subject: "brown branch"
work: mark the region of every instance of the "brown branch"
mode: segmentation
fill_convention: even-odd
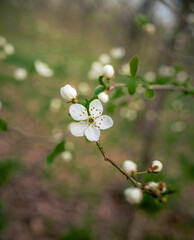
[[[104,151],[102,146],[101,146],[99,141],[96,142],[98,149],[99,149],[101,153],[104,158],[104,160],[109,162],[123,174],[127,179],[128,180],[130,180],[133,184],[135,187],[139,187],[138,186],[135,180],[122,169],[117,165],[114,161],[107,157]]]

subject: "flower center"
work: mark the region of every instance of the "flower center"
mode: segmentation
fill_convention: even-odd
[[[92,124],[94,122],[94,118],[90,117],[88,119],[89,124]]]

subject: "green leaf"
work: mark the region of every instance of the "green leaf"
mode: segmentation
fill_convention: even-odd
[[[57,156],[64,151],[65,151],[65,141],[63,140],[57,144],[51,153],[49,153],[46,157],[47,164],[52,164]]]
[[[131,76],[134,80],[135,78],[137,73],[139,61],[138,56],[134,56],[130,62],[130,70]]]
[[[147,24],[149,23],[149,17],[145,15],[141,14],[139,14],[135,16],[136,23],[140,26],[142,27]]]
[[[106,87],[105,83],[103,81],[103,76],[100,76],[98,79],[99,84]]]
[[[3,119],[0,119],[0,130],[3,131],[7,131],[8,130],[8,126],[7,122]]]
[[[101,86],[96,89],[94,94],[97,95],[104,91],[106,88],[105,86]]]
[[[138,80],[136,79],[129,78],[127,84],[128,92],[130,95],[134,95],[136,91],[138,84]]]
[[[155,95],[155,91],[152,89],[147,89],[145,92],[145,97],[149,99],[152,99]]]
[[[112,98],[115,99],[120,97],[124,95],[124,92],[122,87],[117,87],[116,89],[115,87],[115,92]]]
[[[115,78],[116,82],[125,83],[126,83],[129,78],[129,75],[117,74],[116,76],[116,80]]]

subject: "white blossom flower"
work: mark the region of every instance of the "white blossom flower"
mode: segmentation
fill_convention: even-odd
[[[75,88],[71,87],[72,86],[68,84],[66,85],[60,89],[61,96],[66,100],[69,101],[71,101],[77,98],[77,92]]]
[[[81,82],[78,86],[78,91],[84,95],[86,95],[90,94],[91,90],[89,85],[85,82]]]
[[[121,73],[129,75],[131,75],[130,70],[129,63],[124,63],[121,67]]]
[[[130,175],[136,175],[137,169],[137,164],[130,160],[125,160],[123,163],[123,169]]]
[[[93,62],[90,70],[88,74],[89,79],[94,80],[99,79],[97,78],[103,74],[102,71],[103,66],[101,62],[96,61],[94,62]]]
[[[158,70],[159,74],[164,77],[169,77],[174,75],[175,74],[175,70],[174,67],[163,65],[161,65]]]
[[[100,136],[100,130],[104,130],[109,128],[113,126],[113,121],[110,117],[106,115],[102,115],[103,109],[103,107],[101,103],[98,99],[94,99],[89,105],[89,112],[90,114],[88,116],[87,110],[83,105],[79,104],[74,104],[70,106],[69,110],[71,117],[75,120],[80,122],[72,124],[71,127],[71,133],[75,136],[80,137],[85,135],[88,140],[91,141],[98,141]]]
[[[13,75],[15,76],[13,77],[20,81],[22,81],[26,79],[28,74],[29,73],[25,70],[27,69],[21,68],[19,68],[15,70]]]
[[[156,79],[156,74],[154,72],[150,71],[146,72],[144,75],[144,79],[149,82],[154,82]]]
[[[113,66],[111,65],[105,65],[102,70],[102,72],[105,78],[106,77],[108,79],[112,78],[113,77],[115,72]]]
[[[62,101],[61,103],[61,99],[55,98],[53,98],[50,103],[50,110],[53,112],[58,112],[61,107]]]
[[[150,23],[147,24],[143,27],[145,31],[151,34],[154,34],[156,31],[156,26],[154,24]]]
[[[109,95],[104,92],[100,92],[102,93],[98,94],[98,98],[101,102],[106,103],[109,101]]]
[[[15,50],[14,46],[12,44],[8,43],[7,42],[4,46],[4,51],[7,55],[11,55],[14,54]]]
[[[177,83],[181,84],[185,83],[186,79],[187,81],[188,75],[185,71],[181,71],[177,73],[176,78]]]
[[[119,59],[123,58],[126,52],[124,48],[123,47],[119,47],[117,48],[113,48],[110,50],[110,54],[112,58],[117,59]]]
[[[136,204],[140,203],[143,198],[143,194],[141,190],[142,189],[136,188],[129,188],[125,189],[124,193],[126,201],[132,204]]]
[[[0,36],[0,45],[1,47],[5,45],[7,41],[5,40],[7,39],[2,36]]]
[[[152,182],[147,182],[149,183],[145,184],[144,188],[151,191],[153,193],[158,196],[162,194],[160,193],[164,193],[166,190],[166,184],[163,182],[157,182],[159,183],[155,182],[151,181]]]
[[[163,166],[163,165],[160,161],[156,160],[154,160],[154,162],[153,160],[149,169],[149,172],[160,172],[162,170]]]
[[[36,60],[35,63],[35,68],[38,74],[44,77],[52,77],[54,73],[54,71],[50,68],[49,67],[47,64],[39,60]]]
[[[62,152],[60,155],[60,156],[63,160],[67,162],[72,160],[72,153],[71,152],[67,150],[67,151]]]
[[[102,64],[106,64],[110,63],[111,59],[109,55],[104,53],[99,56],[99,60]]]

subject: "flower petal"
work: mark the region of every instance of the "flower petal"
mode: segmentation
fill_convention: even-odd
[[[72,118],[75,120],[80,121],[78,120],[83,120],[87,119],[88,116],[86,108],[83,105],[79,104],[72,104],[69,109],[69,112]]]
[[[77,123],[72,124],[71,128],[71,132],[74,136],[79,137],[84,136],[85,129],[89,126],[85,123],[87,122],[79,122]]]
[[[98,127],[102,130],[108,129],[109,128],[113,126],[113,122],[112,118],[106,115],[103,115],[95,119],[95,123],[97,127]]]
[[[92,101],[89,106],[89,111],[91,115],[91,116],[97,118],[95,117],[101,116],[101,115],[103,111],[103,107],[101,102],[99,101],[101,100],[96,99]]]
[[[98,141],[100,136],[100,130],[94,126],[92,125],[90,125],[87,129],[86,127],[85,134],[85,135],[89,141]]]

